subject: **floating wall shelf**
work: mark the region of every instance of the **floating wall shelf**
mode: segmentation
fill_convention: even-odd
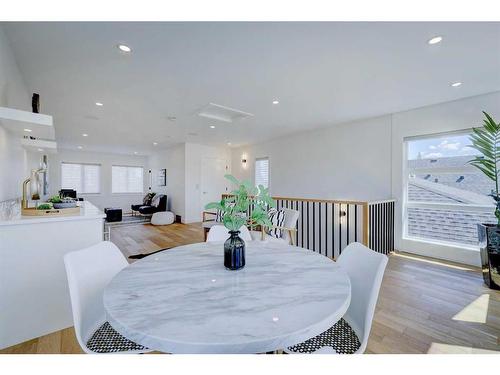
[[[26,135],[36,138],[51,140],[55,140],[55,134],[52,116],[4,107],[0,107],[0,125],[14,134],[18,134],[23,136]],[[28,129],[32,131],[26,131],[25,129]]]
[[[38,152],[44,154],[53,154],[57,153],[57,142],[49,140],[35,139],[23,138],[21,141],[22,146],[27,150],[31,152]]]

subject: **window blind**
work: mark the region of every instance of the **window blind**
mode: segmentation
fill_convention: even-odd
[[[66,163],[64,161],[61,166],[61,189],[73,189],[77,191],[77,193],[84,194],[100,193],[100,165],[96,164]]]
[[[265,157],[267,158],[257,158],[255,162],[255,185],[257,186],[262,185],[266,188],[270,187],[269,186],[269,158]]]
[[[143,193],[143,167],[123,166],[112,166],[112,193]]]

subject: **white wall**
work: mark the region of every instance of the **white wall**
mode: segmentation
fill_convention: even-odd
[[[26,154],[20,143],[20,139],[14,136],[9,132],[0,126],[0,202],[6,200],[12,199],[20,197],[22,193],[21,186],[22,181],[27,177],[26,158]],[[1,26],[0,27],[0,106],[8,107],[25,110],[30,110],[31,99],[27,91],[10,46]]]
[[[59,150],[57,154],[49,154],[49,187],[50,195],[56,195],[61,188],[61,162],[88,163],[95,163],[101,165],[101,172],[100,176],[101,182],[101,190],[99,194],[78,194],[101,209],[108,207],[115,207],[122,208],[126,213],[131,211],[131,204],[141,203],[144,195],[148,188],[149,182],[147,157],[142,156],[113,154],[66,150]],[[144,193],[125,193],[113,194],[111,191],[112,184],[111,171],[112,165],[140,166],[144,168]]]
[[[167,206],[169,210],[184,218],[185,214],[185,144],[180,144],[164,150],[160,150],[152,154],[149,158],[149,167],[152,171],[153,180],[152,187],[152,191],[163,194],[167,194]],[[167,187],[159,187],[157,179],[158,171],[165,168],[167,169]]]
[[[391,150],[390,146],[391,128],[391,116],[377,118],[342,124],[293,135],[261,144],[232,149],[232,171],[236,178],[254,181],[255,158],[270,157],[270,191],[273,196],[358,200],[376,200],[391,197]],[[241,162],[242,158],[248,159],[246,169]]]

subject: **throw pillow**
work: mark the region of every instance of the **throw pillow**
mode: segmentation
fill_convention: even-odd
[[[152,200],[156,193],[152,192],[150,192],[145,195],[143,199],[143,204],[147,206],[151,205]]]
[[[223,220],[224,215],[223,211],[219,210],[217,210],[216,215],[216,222],[222,222]],[[232,207],[236,204],[235,203],[231,203],[227,206]]]
[[[268,212],[268,215],[271,222],[273,226],[278,227],[282,227],[284,223],[285,218],[285,214],[284,210],[276,210],[275,208],[271,208]],[[269,228],[268,232],[267,233],[271,236],[277,238],[281,238],[282,236],[282,229],[276,228]]]
[[[151,202],[151,206],[158,207],[160,202],[161,195],[155,195],[152,200]]]

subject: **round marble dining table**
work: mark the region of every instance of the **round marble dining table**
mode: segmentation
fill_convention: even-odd
[[[115,276],[105,290],[103,299],[108,321],[121,334],[131,340],[152,349],[169,353],[263,353],[288,347],[320,334],[337,322],[345,313],[350,303],[351,287],[347,274],[334,262],[325,256],[297,247],[258,241],[246,242],[246,267],[236,271],[226,270],[223,264],[223,243],[201,243],[173,248],[147,257],[128,266]]]

